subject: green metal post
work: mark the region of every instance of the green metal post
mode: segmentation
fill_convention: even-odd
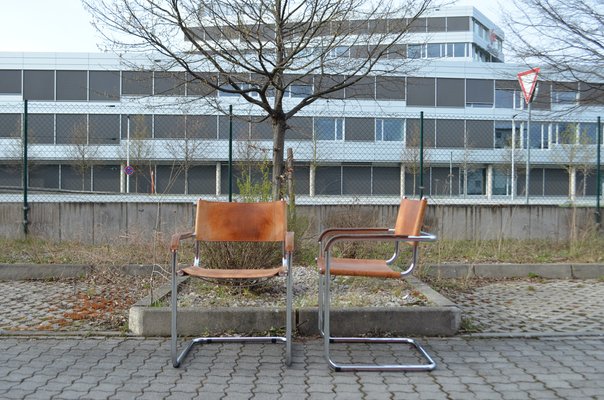
[[[23,185],[23,233],[27,236],[29,232],[28,229],[29,221],[28,217],[29,213],[28,194],[28,100],[24,100],[24,105],[23,128],[22,138],[23,152],[23,169],[22,173]]]
[[[228,173],[229,195],[229,202],[232,202],[232,185],[233,181],[232,176],[233,171],[232,170],[232,163],[233,141],[233,108],[231,104],[229,107],[229,156]]]
[[[601,223],[600,201],[602,184],[601,177],[601,157],[602,135],[602,128],[601,117],[598,117],[597,122],[598,126],[597,133],[597,157],[596,180],[596,206],[595,217],[597,226],[599,227]]]
[[[420,113],[420,161],[419,159],[420,165],[420,181],[419,185],[420,191],[420,199],[423,198],[424,190],[424,172],[423,168],[424,160],[424,113],[422,110]]]

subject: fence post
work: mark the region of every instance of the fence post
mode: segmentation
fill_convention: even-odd
[[[601,157],[602,135],[602,128],[601,117],[597,117],[597,155],[596,178],[596,201],[595,220],[597,228],[599,229],[601,222],[600,201],[602,184],[601,177]]]
[[[22,174],[23,190],[23,231],[25,236],[27,236],[29,232],[28,228],[29,222],[28,215],[29,217],[28,190],[28,100],[24,100],[23,132],[22,134],[23,158]]]
[[[420,165],[420,199],[423,198],[424,192],[424,173],[423,169],[424,155],[424,113],[422,110],[420,113],[420,161],[419,159]]]
[[[233,162],[233,158],[232,154],[233,150],[233,106],[229,104],[229,150],[228,173],[228,183],[229,187],[228,192],[228,201],[232,203],[233,181],[232,177],[233,173],[232,166]]]

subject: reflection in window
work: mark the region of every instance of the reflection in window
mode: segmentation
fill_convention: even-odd
[[[344,140],[344,118],[315,118],[315,136],[317,140]]]
[[[496,88],[495,93],[495,108],[508,108],[523,109],[523,100],[520,91],[505,89],[500,89]]]
[[[598,135],[598,127],[597,123],[582,123],[580,126],[580,134],[579,139],[581,144],[596,144]]]
[[[375,141],[402,141],[403,133],[404,120],[400,119],[376,119],[375,136]]]
[[[576,103],[576,98],[577,92],[571,91],[552,91],[552,103],[557,104],[567,104],[572,105]]]
[[[313,89],[313,85],[309,84],[293,84],[289,86],[288,86],[286,90],[285,97],[306,97],[312,95]]]

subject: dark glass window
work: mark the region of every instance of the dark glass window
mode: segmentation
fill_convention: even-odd
[[[315,175],[315,195],[341,195],[341,184],[342,180],[341,173],[341,167],[337,166],[335,167],[321,166],[316,168]]]
[[[185,115],[155,115],[154,122],[154,138],[185,138]]]
[[[409,77],[407,80],[407,106],[435,106],[435,78],[417,78]]]
[[[464,121],[462,120],[439,119],[436,123],[436,148],[464,148]]]
[[[405,147],[410,148],[416,148],[420,147],[420,136],[421,124],[419,119],[406,119],[407,126],[406,131],[406,140]],[[424,148],[434,147],[436,142],[435,139],[435,119],[424,119]],[[408,157],[410,154],[405,155]]]
[[[152,94],[153,74],[152,72],[142,71],[124,71],[122,74],[122,95],[139,96],[150,95]]]
[[[29,100],[54,100],[55,98],[54,94],[55,82],[55,72],[50,70],[25,70],[23,73],[23,98]]]
[[[376,79],[376,96],[378,100],[405,100],[405,78],[401,77],[395,77],[378,76]]]
[[[470,21],[469,17],[447,17],[447,32],[455,32],[470,31]]]
[[[199,79],[192,75],[188,75],[187,82],[187,96],[216,97],[216,90],[211,86],[207,83],[212,83],[216,85],[218,80],[217,75],[213,74],[206,74],[202,73],[198,75],[203,79]]]
[[[61,165],[61,189],[70,190],[74,190],[91,191],[91,176],[92,166],[83,167],[78,167],[70,165]]]
[[[398,119],[391,118],[387,119],[375,119],[375,141],[402,141],[403,136],[404,124],[404,119]]]
[[[314,80],[315,88],[315,93],[319,93],[323,91],[331,88],[342,82],[344,78],[340,76],[334,75],[317,75]],[[322,96],[323,98],[344,99],[344,88],[336,91],[327,93]]]
[[[344,140],[344,118],[336,118],[322,117],[320,118],[315,118],[314,122],[315,132],[315,136],[317,140]]]
[[[342,195],[371,195],[371,180],[372,172],[371,167],[349,166],[342,167]]]
[[[249,130],[250,128],[248,120],[234,117],[232,121],[232,134],[233,140],[245,140],[249,139]],[[219,116],[219,139],[228,140],[229,136],[230,129],[229,118],[228,116]]]
[[[168,194],[185,194],[185,177],[182,168],[178,165],[160,165],[156,167],[156,187],[157,193]]]
[[[22,135],[21,118],[21,114],[0,114],[0,137],[7,137],[20,138]]]
[[[121,115],[121,139],[127,139],[128,135],[128,129],[130,129],[130,136],[131,140],[148,139],[152,137],[152,130],[153,115],[143,115],[140,114],[136,115]]]
[[[372,191],[373,195],[400,195],[400,167],[373,167]]]
[[[427,31],[430,32],[446,32],[447,22],[445,17],[430,17],[432,18],[427,18]]]
[[[55,119],[53,114],[28,114],[28,138],[30,144],[50,144],[54,143],[54,139]]]
[[[286,140],[312,140],[313,122],[312,117],[293,117],[288,121],[289,129],[286,133]]]
[[[464,107],[465,103],[465,87],[463,79],[441,78],[437,78],[437,106],[442,107]]]
[[[30,187],[35,188],[46,188],[59,189],[59,165],[39,165],[35,168],[31,169],[29,175],[29,183]]]
[[[468,120],[466,123],[466,140],[468,148],[479,148],[492,149],[494,146],[494,121],[488,121]]]
[[[294,165],[294,189],[296,194],[305,195],[309,195],[310,189],[310,168],[307,166]]]
[[[21,94],[21,70],[0,70],[0,94]]]
[[[257,140],[272,140],[273,135],[272,130],[272,125],[270,120],[258,118],[254,118],[251,122],[251,138]]]
[[[218,117],[213,115],[194,115],[186,117],[186,132],[188,138],[211,139],[217,139],[218,123]]]
[[[375,136],[374,127],[374,119],[370,118],[346,118],[345,129],[345,141],[374,141]]]
[[[154,73],[154,95],[177,96],[183,96],[185,93],[185,76],[184,72],[163,72],[159,71]]]
[[[88,143],[88,129],[87,114],[57,114],[56,119],[56,132],[57,136],[56,140],[57,144],[78,144],[80,145]]]
[[[216,167],[213,165],[201,165],[199,166],[194,166],[188,170],[188,194],[216,194]]]
[[[93,168],[93,191],[112,192],[120,192],[120,178],[121,170],[119,165],[95,165]],[[133,187],[133,181],[136,181],[137,177],[130,177],[130,186],[131,192],[134,192]]]
[[[88,77],[86,71],[60,71],[56,71],[56,79],[57,83],[56,92],[56,100],[73,100],[75,101],[80,100],[84,101],[87,100],[87,81]]]
[[[89,71],[89,101],[115,101],[120,99],[120,75],[118,71]]]
[[[493,107],[494,99],[494,87],[493,80],[473,79],[466,79],[466,106],[471,107]]]
[[[375,77],[364,77],[358,82],[353,85],[345,88],[346,98],[365,99],[375,99]]]
[[[104,115],[98,114],[91,114],[89,117],[89,138],[91,144],[118,144],[120,135],[120,116],[116,114],[114,115],[108,114]]]

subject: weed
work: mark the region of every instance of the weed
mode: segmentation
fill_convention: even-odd
[[[462,317],[460,325],[460,331],[466,333],[478,333],[482,331],[482,328],[480,324],[475,323],[473,319],[466,317]]]

